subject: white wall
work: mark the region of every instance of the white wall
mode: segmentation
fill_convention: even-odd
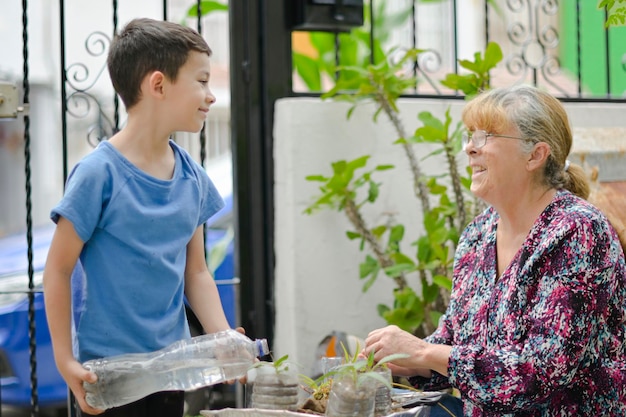
[[[365,294],[361,292],[362,282],[358,279],[358,265],[366,255],[358,250],[358,241],[349,241],[344,232],[351,229],[348,221],[342,213],[326,211],[310,216],[302,213],[318,194],[316,184],[305,180],[306,175],[330,173],[330,163],[342,159],[350,160],[366,154],[372,154],[371,166],[380,163],[394,163],[397,169],[381,173],[378,178],[383,184],[376,208],[366,210],[366,220],[372,224],[383,221],[382,212],[398,213],[398,221],[407,225],[407,238],[418,237],[421,211],[412,192],[411,179],[401,147],[390,145],[397,137],[383,113],[376,124],[372,122],[372,106],[357,108],[350,121],[346,121],[347,104],[313,98],[288,98],[277,101],[275,116],[275,243],[276,268],[275,275],[276,329],[273,349],[279,357],[287,353],[308,371],[312,365],[317,344],[331,330],[341,330],[363,338],[371,330],[386,324],[377,314],[376,305],[381,302],[390,303],[392,299],[390,280],[381,274],[377,283]],[[597,126],[620,126],[626,105],[566,104],[574,126],[583,128]],[[434,100],[400,100],[401,114],[409,134],[418,126],[417,113],[427,110],[439,117],[443,115],[448,104],[452,105],[453,120],[458,121],[463,102]],[[442,166],[441,161],[429,160],[422,165],[425,172],[433,173]],[[626,134],[615,141],[609,141],[607,146],[617,146],[626,139]],[[422,157],[430,151],[426,145],[418,151]]]
[[[308,174],[330,174],[330,163],[342,159],[350,160],[366,154],[372,154],[371,167],[383,163],[396,165],[397,169],[380,173],[378,177],[383,184],[377,206],[367,210],[367,220],[371,225],[385,222],[384,212],[397,213],[397,220],[407,225],[407,236],[417,236],[417,226],[421,221],[421,210],[413,193],[410,173],[401,147],[390,144],[398,138],[383,114],[377,124],[372,123],[372,107],[366,106],[355,111],[350,121],[345,121],[348,105],[309,98],[280,99],[276,104],[275,145],[275,184],[276,294],[276,335],[273,348],[278,356],[287,353],[308,370],[312,364],[315,348],[321,339],[332,330],[342,330],[363,338],[370,329],[384,325],[384,321],[377,315],[376,306],[379,302],[392,303],[390,280],[381,274],[377,283],[366,293],[361,293],[362,283],[358,278],[358,264],[366,255],[359,251],[358,241],[349,241],[344,233],[351,228],[343,213],[326,211],[309,216],[302,213],[317,194],[317,184],[304,180]],[[441,101],[401,101],[405,125],[410,134],[418,127],[417,112],[426,109],[442,115],[448,103]],[[436,160],[429,161],[422,165],[425,171],[432,172],[436,169]],[[455,116],[458,121],[459,102],[451,102],[455,107]],[[422,157],[430,151],[425,146],[420,153]]]

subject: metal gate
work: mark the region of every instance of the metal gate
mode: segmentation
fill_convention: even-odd
[[[292,59],[295,5],[321,5],[327,8],[332,1],[304,0],[238,0],[230,2],[228,18],[230,39],[229,56],[230,131],[234,170],[235,192],[237,276],[241,277],[240,306],[241,324],[250,336],[273,339],[274,212],[273,189],[273,102],[282,97],[320,94],[294,90]],[[81,2],[70,4],[70,0],[22,0],[20,13],[12,16],[21,29],[20,35],[1,41],[17,44],[21,41],[20,55],[13,58],[22,62],[21,78],[0,84],[0,109],[16,109],[0,115],[20,123],[21,140],[17,142],[22,152],[23,164],[27,270],[27,289],[18,292],[27,294],[31,407],[33,417],[39,414],[36,303],[40,295],[33,266],[33,212],[41,214],[41,210],[33,201],[33,189],[39,186],[32,179],[33,170],[31,122],[49,116],[52,106],[43,110],[30,105],[33,86],[30,75],[33,71],[32,58],[42,53],[42,48],[34,45],[44,40],[58,42],[59,56],[54,71],[57,75],[58,97],[47,102],[56,106],[58,126],[53,126],[61,131],[60,149],[48,149],[61,157],[61,171],[45,177],[62,186],[72,165],[71,124],[79,124],[87,147],[118,130],[123,122],[118,99],[111,89],[106,95],[92,93],[102,80],[102,66],[90,67],[91,63],[105,56],[112,34],[127,20],[129,4],[140,3],[147,9],[142,15],[171,20],[173,9],[194,9],[199,17],[206,2],[198,0],[155,0],[151,2],[113,1]],[[616,63],[609,60],[616,48],[625,46],[623,30],[616,39],[606,31],[599,35],[603,49],[605,93],[593,97],[583,96],[584,56],[581,51],[585,42],[580,30],[581,8],[591,2],[585,0],[567,0],[559,6],[567,9],[570,17],[574,54],[572,66],[579,80],[571,96],[562,96],[566,101],[626,101],[610,82],[626,70],[626,58],[618,57]],[[495,3],[525,8],[536,15],[555,13],[559,2],[527,0],[517,2],[483,1],[480,6],[482,38],[489,41]],[[420,1],[404,0],[393,2],[374,0],[364,5],[370,16],[374,16],[381,4],[394,4],[410,9],[406,27],[410,47],[421,47],[418,28]],[[457,26],[462,17],[456,13],[461,2],[454,0],[440,0],[448,12],[452,44],[444,48],[452,53],[452,72],[457,71]],[[104,16],[107,24],[79,35],[67,30],[69,21],[82,20],[92,9]],[[33,38],[31,18],[48,12],[56,14],[56,19],[39,38]],[[532,44],[540,48],[553,45],[556,31],[552,28],[545,33],[537,32]],[[411,97],[430,97],[463,98],[455,91],[408,92]],[[200,134],[199,161],[206,161],[208,149],[207,140],[211,132],[206,129]],[[14,137],[7,123],[0,121],[0,146],[15,143],[6,137]],[[336,62],[340,62],[342,35],[331,26]],[[86,62],[78,62],[67,57],[77,42],[85,52]],[[0,20],[17,7],[17,0],[4,0]],[[203,34],[207,31],[202,18],[186,20]],[[428,66],[416,61],[413,70],[427,72]],[[0,371],[4,377],[6,366],[0,353]],[[338,9],[333,9],[329,19],[339,19]],[[369,29],[372,43],[376,35],[373,24]],[[336,3],[347,5],[360,2],[344,0]],[[517,65],[527,65],[523,54]],[[40,155],[37,163],[53,155]],[[0,82],[4,81],[0,59]],[[539,79],[534,66],[534,83]]]
[[[0,63],[0,128],[0,145],[7,147],[7,161],[2,164],[7,170],[20,163],[24,175],[9,174],[6,188],[11,200],[23,193],[22,209],[16,211],[13,202],[4,214],[4,222],[0,221],[0,236],[16,230],[25,230],[24,272],[19,278],[20,289],[0,290],[0,297],[25,297],[22,303],[12,304],[0,334],[7,328],[13,337],[24,330],[28,346],[12,360],[0,349],[0,404],[16,391],[29,388],[31,416],[40,415],[43,397],[50,397],[50,387],[42,382],[47,380],[53,362],[43,307],[41,275],[39,229],[51,206],[60,196],[70,168],[87,152],[101,140],[114,134],[124,124],[124,115],[118,98],[112,89],[105,70],[106,54],[113,34],[131,18],[142,16],[175,21],[194,27],[201,33],[226,39],[225,48],[209,41],[215,55],[219,52],[222,60],[228,63],[228,13],[216,21],[206,14],[204,2],[197,0],[154,0],[150,2],[92,2],[86,11],[83,2],[35,0],[3,4],[0,21],[12,25],[14,37],[3,34],[3,43],[15,45],[11,52],[16,52],[20,43],[19,54],[6,54],[0,62],[6,62],[10,59],[21,64],[19,73],[4,72]],[[199,135],[181,135],[176,137],[202,165],[230,147],[230,129],[229,82],[226,76],[221,99],[228,104],[215,108]],[[55,65],[45,68],[52,75],[42,82],[41,55],[53,55],[45,51],[52,43],[57,50],[54,56]],[[38,182],[42,179],[56,191],[55,196],[38,205],[46,191]],[[42,144],[42,135],[60,138],[54,148]],[[250,335],[267,335],[264,329],[253,329],[242,320]],[[59,166],[41,168],[42,161],[56,159]],[[12,400],[24,405],[21,391]],[[94,13],[100,19],[97,24],[87,21]],[[211,32],[204,27],[208,23],[219,26]],[[24,178],[22,190],[14,185]],[[237,285],[239,279],[235,278],[227,284]],[[0,279],[7,278],[0,268]],[[248,317],[237,311],[236,316]],[[16,146],[21,154],[15,154]],[[42,368],[42,357],[46,363]],[[219,72],[221,67],[213,66]]]

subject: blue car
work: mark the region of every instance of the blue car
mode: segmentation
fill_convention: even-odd
[[[30,407],[31,393],[28,305],[28,270],[26,232],[0,238],[0,399],[2,404],[17,407]],[[37,382],[39,406],[43,408],[61,408],[67,405],[68,390],[54,363],[52,347],[44,309],[44,301],[42,291],[42,274],[55,226],[51,224],[33,229],[33,253],[34,283],[36,292],[34,296],[36,335]],[[226,206],[207,222],[207,247],[209,258],[219,265],[214,273],[226,315],[231,326],[236,326],[236,289],[238,281],[234,276],[232,229],[232,195],[225,198]],[[188,404],[189,413],[192,414],[205,407],[206,392],[189,393]],[[188,316],[192,334],[196,335],[202,332],[198,321],[189,309]]]

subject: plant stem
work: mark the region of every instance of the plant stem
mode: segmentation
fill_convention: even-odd
[[[357,231],[367,242],[382,268],[385,268],[394,265],[394,263],[380,246],[379,242],[375,236],[370,231],[360,213],[353,199],[346,197],[344,210],[348,218]],[[397,287],[400,289],[404,289],[407,285],[406,279],[404,273],[401,273],[397,276],[393,277]]]
[[[428,198],[428,191],[422,179],[423,175],[415,154],[411,146],[406,140],[407,137],[405,128],[398,116],[398,112],[393,109],[389,100],[379,85],[375,84],[373,80],[371,82],[378,88],[378,92],[376,96],[376,100],[380,105],[391,121],[397,133],[399,138],[405,139],[403,146],[405,153],[408,159],[411,170],[413,174],[413,185],[415,194],[421,202],[423,213],[428,213],[430,210],[430,204]]]
[[[466,212],[464,199],[457,162],[455,156],[449,146],[444,147],[449,169],[452,187],[454,192],[455,200],[457,207],[457,229],[461,230],[466,223]]]

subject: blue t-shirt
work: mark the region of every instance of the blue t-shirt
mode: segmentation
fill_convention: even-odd
[[[69,176],[64,197],[51,213],[52,220],[57,222],[61,215],[70,221],[84,244],[80,259],[85,272],[86,288],[83,310],[77,329],[79,360],[83,362],[92,359],[126,353],[155,351],[189,335],[184,308],[184,275],[187,245],[196,230],[223,206],[223,200],[201,166],[194,161],[187,152],[171,140],[170,144],[176,157],[174,174],[171,180],[161,180],[146,174],[131,163],[108,142],[104,141],[76,165]]]

